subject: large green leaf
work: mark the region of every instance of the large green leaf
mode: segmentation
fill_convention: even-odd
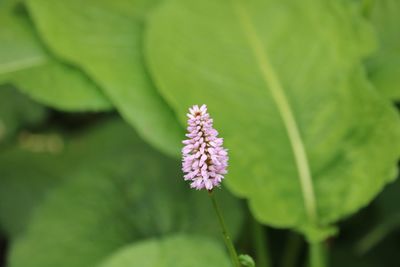
[[[2,9],[0,19],[0,83],[11,83],[36,100],[50,106],[64,110],[95,110],[110,109],[111,105],[94,83],[86,76],[81,72],[75,68],[61,63],[47,53],[41,44],[28,20],[24,14],[17,14],[11,10],[6,9]]]
[[[30,151],[20,148],[13,148],[0,152],[0,228],[10,237],[15,237],[24,231],[34,208],[41,202],[50,188],[52,188],[60,182],[63,175],[59,173],[67,169],[61,167],[58,160],[61,156],[50,153],[48,151],[36,152]]]
[[[146,40],[148,61],[151,72],[162,93],[183,119],[187,109],[192,103],[207,104],[230,151],[230,172],[225,180],[229,188],[238,195],[248,199],[252,212],[260,222],[274,226],[295,228],[306,234],[310,240],[322,239],[333,230],[328,226],[354,212],[369,202],[392,177],[400,151],[400,138],[399,119],[392,107],[383,101],[366,80],[360,62],[373,46],[370,30],[361,20],[353,19],[356,15],[338,1],[256,0],[243,1],[239,0],[202,1],[170,0],[160,7],[150,19]]]
[[[138,239],[178,232],[198,233],[211,236],[218,236],[220,231],[206,192],[194,192],[184,183],[179,170],[179,162],[165,157],[155,151],[142,142],[128,126],[120,122],[113,122],[100,127],[91,140],[76,140],[74,146],[81,147],[81,154],[75,152],[75,161],[70,160],[68,165],[70,169],[62,174],[68,178],[64,183],[48,195],[45,202],[37,208],[24,236],[11,248],[10,267],[81,267],[94,266],[110,253],[121,246]],[[237,236],[242,220],[241,205],[231,196],[221,192],[220,196],[223,209],[233,233]]]
[[[88,168],[95,168],[99,162],[108,161],[108,155],[118,153],[123,146],[118,143],[108,141],[115,136],[110,133],[109,127],[102,127],[71,138],[67,138],[58,132],[50,132],[44,131],[33,133],[27,131],[21,132],[15,143],[3,148],[0,153],[0,227],[11,239],[23,233],[35,208],[42,202],[48,191],[58,185],[69,174],[82,165]],[[3,99],[15,108],[30,107],[23,101],[12,101],[12,99]],[[22,119],[24,113],[17,109],[14,116],[8,120],[12,121]],[[30,110],[30,116],[34,116],[34,110]],[[2,109],[8,105],[2,105]],[[82,158],[89,159],[83,161]]]
[[[27,97],[23,95],[16,90],[8,86],[1,86],[0,89],[0,143],[17,132],[22,126],[30,125],[41,122],[45,118],[46,114],[45,109],[38,104],[32,101]]]
[[[98,165],[110,161],[110,155],[114,155],[126,150],[124,140],[131,136],[119,134],[117,140],[114,124],[106,123],[69,138],[64,137],[57,132],[40,132],[34,133],[26,132],[20,135],[17,143],[2,150],[0,154],[0,225],[2,229],[9,237],[13,238],[23,233],[35,208],[40,205],[48,191],[56,186],[73,172],[82,168],[96,169]],[[9,111],[9,115],[16,114],[7,120],[11,122],[24,118],[24,113],[19,110],[14,111],[7,108],[7,103],[14,108],[29,107],[24,101],[13,101],[9,98],[0,98],[4,102],[0,109],[5,108]],[[2,92],[19,93],[10,90],[0,91],[1,96],[7,96]],[[34,110],[30,110],[30,116],[34,116]]]
[[[400,1],[396,0],[380,0],[374,2],[370,16],[372,22],[375,27],[376,32],[379,39],[379,50],[369,59],[367,64],[370,77],[375,86],[391,99],[393,100],[400,101],[400,32],[399,28],[400,22]]]
[[[42,202],[48,191],[58,185],[71,172],[83,165],[87,168],[96,168],[97,164],[108,159],[108,154],[117,154],[123,146],[116,142],[108,142],[114,135],[110,133],[109,127],[100,127],[78,135],[71,139],[64,136],[57,132],[40,132],[32,133],[28,131],[21,132],[14,145],[10,144],[1,150],[0,155],[0,227],[11,239],[23,233],[35,208]],[[15,109],[24,107],[30,111],[29,116],[35,116],[34,110],[29,110],[29,102],[25,102],[25,97],[20,100],[0,98],[4,103],[0,108],[7,108],[7,103]],[[17,123],[24,118],[24,110],[9,110],[9,121]],[[13,91],[6,90],[0,91],[0,95],[7,96],[2,92],[19,93]],[[89,159],[83,161],[82,158]]]
[[[180,140],[183,136],[183,132],[172,111],[158,94],[149,77],[144,66],[142,48],[143,17],[156,0],[149,1],[137,0],[133,1],[125,0],[110,1],[104,0],[95,0],[85,1],[75,0],[67,1],[35,0],[27,2],[35,22],[44,39],[56,53],[67,60],[79,65],[91,75],[102,87],[125,119],[137,128],[140,135],[151,143],[165,152],[174,155],[178,155]]]
[[[169,237],[164,239],[153,239],[139,242],[121,249],[99,266],[104,267],[134,267],[138,266],[145,267],[207,267],[226,267],[230,266],[229,260],[224,252],[219,245],[210,239],[193,236],[178,235]]]

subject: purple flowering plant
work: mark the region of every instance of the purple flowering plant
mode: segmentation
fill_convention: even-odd
[[[398,254],[400,226],[400,185],[399,165],[400,153],[400,0],[307,1],[287,0],[234,0],[226,1],[148,0],[78,1],[28,0],[24,1],[0,0],[0,267],[125,267],[129,266],[172,267],[252,267],[282,266],[287,267],[371,267],[400,266]],[[227,250],[212,238],[221,228]],[[235,247],[254,256],[237,254]],[[177,117],[187,114],[184,124]]]
[[[228,160],[228,152],[223,146],[223,138],[218,137],[218,131],[213,128],[213,120],[207,110],[207,106],[204,104],[200,106],[196,105],[192,106],[187,114],[187,139],[183,141],[184,146],[182,150],[183,157],[182,162],[182,171],[185,173],[184,178],[185,181],[190,181],[190,187],[197,190],[206,189],[208,192],[220,224],[225,243],[230,254],[232,262],[235,267],[250,267],[255,266],[253,259],[248,255],[238,255],[230,236],[221,211],[216,199],[213,193],[213,189],[220,186],[225,174],[227,174]]]

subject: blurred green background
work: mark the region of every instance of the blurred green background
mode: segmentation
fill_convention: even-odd
[[[230,163],[228,176],[216,194],[238,251],[253,256],[257,267],[333,266],[338,267],[400,267],[400,184],[398,180],[398,162],[400,154],[400,0],[120,0],[0,0],[0,267],[218,267],[231,266],[214,212],[206,192],[192,190],[183,180],[180,158],[181,141],[185,138],[185,115],[190,105],[206,103],[229,152]]]

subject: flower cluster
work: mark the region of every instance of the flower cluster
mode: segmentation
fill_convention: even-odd
[[[187,134],[188,139],[183,141],[184,146],[182,150],[183,156],[182,169],[185,174],[183,179],[191,181],[191,187],[198,190],[203,189],[211,190],[215,187],[219,185],[227,172],[228,159],[227,150],[222,147],[223,143],[223,139],[218,137],[218,133],[213,127],[213,121],[207,111],[206,105],[199,106],[195,105],[191,108],[189,108]]]

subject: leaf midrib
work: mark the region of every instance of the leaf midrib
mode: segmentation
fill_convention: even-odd
[[[278,109],[285,126],[288,135],[295,160],[302,191],[304,204],[308,218],[313,223],[317,223],[317,216],[315,194],[309,165],[304,143],[303,143],[297,123],[292,111],[288,100],[285,94],[285,91],[266,54],[261,41],[247,11],[240,1],[241,0],[232,0],[233,6],[236,14],[242,27],[243,32],[248,42],[260,70],[263,81],[269,89],[275,103]]]

